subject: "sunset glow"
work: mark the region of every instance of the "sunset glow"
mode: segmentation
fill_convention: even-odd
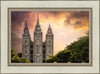
[[[80,37],[85,36],[89,29],[89,12],[87,11],[40,11],[39,14],[39,20],[42,32],[43,32],[43,41],[45,41],[45,35],[46,35],[49,24],[49,22],[52,29],[54,36],[54,54],[58,53],[59,51],[64,50],[65,47],[71,43],[75,41]],[[25,25],[25,21],[27,21],[29,31],[31,36],[31,40],[33,41],[33,35],[35,27],[37,20],[37,12],[29,11],[12,11],[11,14],[11,44],[12,42],[11,46],[14,50],[15,48],[16,53],[22,52],[22,38],[23,30]]]

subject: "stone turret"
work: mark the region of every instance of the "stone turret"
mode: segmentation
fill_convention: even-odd
[[[49,58],[50,55],[53,55],[53,35],[52,30],[50,26],[50,22],[49,25],[46,36],[46,59]]]
[[[24,31],[22,37],[22,57],[27,58],[29,61],[30,59],[30,42],[31,40],[28,28],[27,23],[25,20],[25,24]]]

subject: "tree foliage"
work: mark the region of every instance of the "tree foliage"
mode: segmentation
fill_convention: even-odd
[[[58,60],[60,59],[56,56],[50,56],[46,61],[46,63],[51,63],[60,61]]]
[[[72,43],[71,44],[66,46],[64,50],[59,52],[59,53],[53,56],[48,58],[46,61],[48,63],[56,61],[56,62],[61,63],[65,63],[69,62],[76,63],[84,62],[88,63],[89,61],[89,36],[84,36],[82,37],[81,37],[76,41]]]
[[[16,54],[14,49],[11,49],[11,63],[30,63],[30,61],[28,59],[20,57],[21,56],[21,52],[19,55],[19,56]]]

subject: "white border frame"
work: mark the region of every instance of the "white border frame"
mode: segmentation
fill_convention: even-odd
[[[92,8],[27,8],[29,9],[25,8],[8,8],[8,30],[9,28],[8,33],[8,66],[92,66],[92,39],[91,41],[92,37],[91,33],[92,31]],[[39,64],[33,63],[11,63],[11,11],[88,11],[89,13],[89,63],[37,63]]]

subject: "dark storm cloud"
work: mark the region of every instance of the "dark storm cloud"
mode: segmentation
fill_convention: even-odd
[[[83,22],[79,21],[76,21],[75,24],[81,24]]]
[[[77,12],[72,12],[71,15],[72,18],[81,18],[88,17],[89,16],[89,12],[87,11],[75,11]]]
[[[77,29],[81,28],[80,29],[89,25],[89,12],[87,11],[73,11],[75,12],[71,12],[70,15],[66,15],[65,26],[70,25],[74,27],[75,29],[79,28]]]
[[[34,21],[37,19],[32,17],[35,17],[35,13],[36,15],[35,11],[34,13],[30,11],[12,11],[11,14],[11,41],[12,49],[13,47],[17,53],[20,52],[22,47],[21,46],[21,42],[23,31],[25,25],[25,21],[27,21],[28,27],[28,28],[32,29],[30,28],[34,28],[33,22],[34,24],[35,22]],[[33,29],[32,30],[33,32]],[[19,47],[21,48],[18,48]],[[18,51],[16,51],[16,50],[17,50]]]
[[[30,17],[24,14],[28,14],[32,12],[22,11],[18,12],[20,11],[12,11],[11,14],[11,18],[12,22],[16,23],[14,22],[18,23],[24,21],[24,18],[27,18]]]

